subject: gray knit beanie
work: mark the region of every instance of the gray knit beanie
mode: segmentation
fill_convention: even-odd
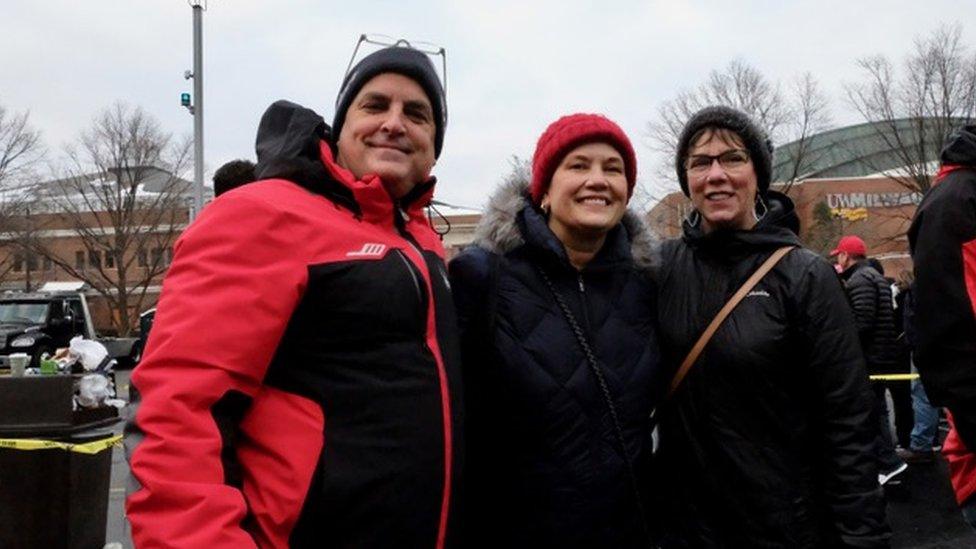
[[[333,143],[337,143],[344,123],[349,106],[362,87],[375,76],[384,73],[397,73],[412,79],[417,82],[424,91],[432,105],[435,125],[435,157],[439,157],[442,148],[447,121],[446,95],[433,64],[428,56],[422,52],[412,48],[399,46],[392,46],[377,51],[360,60],[345,77],[336,100],[336,109],[331,130]]]
[[[733,132],[741,138],[753,163],[756,174],[759,193],[764,194],[769,188],[771,176],[773,146],[766,133],[744,112],[725,106],[709,106],[698,111],[686,122],[679,139],[675,161],[675,167],[681,189],[686,196],[690,196],[685,168],[685,164],[692,137],[704,128],[722,128]]]

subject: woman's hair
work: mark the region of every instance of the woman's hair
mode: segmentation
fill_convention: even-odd
[[[710,134],[709,142],[713,139],[718,139],[723,143],[730,146],[741,147],[745,145],[741,136],[733,130],[718,126],[705,126],[694,133],[689,140],[690,147],[695,146],[704,135]],[[683,160],[687,159],[688,154],[686,153]]]

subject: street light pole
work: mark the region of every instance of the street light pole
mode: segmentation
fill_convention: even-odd
[[[202,14],[206,0],[190,0],[193,11],[193,52],[194,56],[193,69],[194,90],[193,95],[194,137],[194,203],[195,209],[193,213],[194,219],[203,209],[203,183],[204,171],[203,134],[203,80],[202,27]]]

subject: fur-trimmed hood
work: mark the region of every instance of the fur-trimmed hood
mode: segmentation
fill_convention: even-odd
[[[526,243],[518,223],[518,214],[531,204],[528,193],[529,182],[525,180],[509,180],[502,184],[492,195],[475,231],[474,243],[492,253],[505,254]],[[621,222],[631,244],[631,255],[635,265],[642,270],[651,270],[657,265],[658,245],[637,213],[628,208]]]

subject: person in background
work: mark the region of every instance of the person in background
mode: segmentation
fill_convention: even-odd
[[[613,121],[596,114],[573,114],[554,121],[539,138],[533,159],[531,184],[517,181],[503,185],[492,197],[476,232],[475,242],[449,264],[461,329],[467,429],[465,521],[467,547],[648,548],[643,502],[647,494],[639,493],[640,466],[650,452],[648,416],[664,390],[654,325],[653,291],[650,281],[651,242],[638,213],[626,210],[636,182],[636,156],[629,139]]]
[[[931,405],[921,379],[914,379],[910,382],[913,417],[913,425],[908,446],[897,449],[898,455],[909,464],[933,462],[935,448],[939,446],[938,428],[940,413],[939,409]],[[898,339],[908,356],[911,373],[918,374],[913,359],[916,337],[914,333],[914,305],[913,276],[911,271],[904,271],[898,281],[899,291],[896,297],[896,321],[902,332]]]
[[[914,298],[915,302],[914,330],[916,337],[915,362],[932,405],[945,407],[950,411],[952,430],[943,445],[957,499],[971,524],[976,524],[976,425],[976,125],[966,125],[951,131],[940,154],[941,168],[917,209],[908,233],[915,274]]]
[[[891,411],[894,423],[894,439],[897,445],[896,451],[909,447],[914,420],[910,381],[900,380],[884,380],[872,381],[872,386],[881,383],[890,395],[892,404]],[[894,278],[887,276],[883,265],[877,257],[868,257],[866,262],[883,277],[888,286],[892,304],[892,313],[895,338],[892,349],[892,365],[887,373],[896,374],[910,374],[911,370],[908,351],[901,334],[902,319],[898,306],[899,287]]]
[[[236,159],[228,162],[224,164],[214,173],[213,177],[214,191],[215,197],[219,196],[232,189],[242,186],[255,180],[255,164],[249,160],[243,159]]]
[[[662,352],[669,367],[680,364],[716,314],[744,282],[777,251],[790,250],[727,316],[671,397],[660,407],[659,446],[651,489],[658,496],[655,516],[664,528],[662,547],[724,548],[729,547],[887,547],[890,535],[873,450],[875,428],[870,390],[852,314],[835,271],[823,258],[799,245],[795,209],[789,198],[770,189],[772,147],[763,131],[742,111],[715,105],[695,113],[682,129],[674,161],[678,179],[694,208],[683,224],[683,237],[664,243],[658,276],[658,316]]]
[[[890,285],[868,260],[866,244],[859,236],[848,235],[841,238],[837,246],[830,254],[841,268],[841,276],[854,316],[869,375],[894,373],[896,365],[896,336],[893,305]],[[891,434],[885,387],[883,382],[872,382],[877,423],[876,452],[879,465],[879,481],[883,485],[907,469],[907,465],[896,453],[894,440]]]
[[[459,352],[453,308],[441,243],[424,214],[436,186],[430,173],[441,151],[446,124],[446,94],[428,55],[402,42],[365,56],[343,79],[331,129],[317,113],[285,100],[272,104],[262,117],[257,136],[257,180],[213,201],[179,239],[173,263],[168,271],[144,357],[130,379],[142,397],[130,410],[125,439],[131,475],[126,511],[137,547],[228,548],[232,547],[443,548],[455,544],[455,495],[459,489],[461,427]]]

